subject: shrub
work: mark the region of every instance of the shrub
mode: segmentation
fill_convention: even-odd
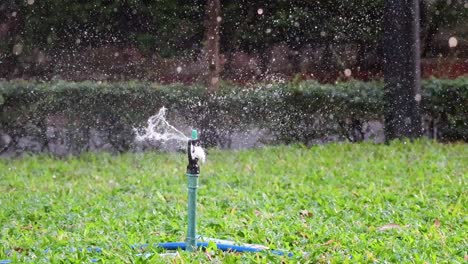
[[[78,152],[89,148],[90,130],[103,131],[114,149],[122,151],[130,149],[133,139],[133,127],[145,124],[147,118],[158,111],[160,107],[165,106],[170,109],[170,119],[176,118],[181,122],[202,129],[205,142],[212,145],[228,146],[231,133],[255,127],[270,131],[273,139],[286,143],[297,142],[311,143],[317,140],[343,140],[358,141],[363,140],[363,126],[368,121],[383,121],[383,84],[378,82],[347,82],[334,85],[325,85],[309,81],[296,84],[263,84],[254,89],[248,89],[224,85],[218,93],[209,95],[203,87],[178,84],[162,86],[152,83],[136,82],[114,83],[79,82],[65,82],[61,81],[46,83],[16,81],[12,82],[0,82],[0,131],[11,136],[13,145],[20,137],[32,137],[46,145],[51,136],[51,127],[66,129],[66,137],[72,152]],[[460,78],[455,80],[428,80],[423,82],[421,108],[424,120],[426,135],[436,137],[443,140],[468,140],[468,78]]]

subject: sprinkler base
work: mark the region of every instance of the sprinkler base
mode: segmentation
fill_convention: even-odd
[[[242,244],[231,241],[211,238],[206,238],[198,236],[197,239],[196,248],[203,250],[205,250],[210,246],[210,242],[216,244],[216,249],[227,252],[235,252],[239,253],[246,252],[261,252],[270,253],[275,255],[292,257],[293,253],[289,253],[278,250],[272,250],[265,246],[257,244]],[[182,250],[186,250],[186,242],[166,242],[157,244],[158,247],[168,250],[176,250],[180,249]]]

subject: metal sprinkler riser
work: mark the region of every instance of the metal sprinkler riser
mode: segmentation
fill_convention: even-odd
[[[193,157],[192,152],[195,146],[200,146],[200,142],[198,138],[197,130],[192,130],[192,138],[188,142],[187,147],[188,163],[187,167],[188,189],[188,226],[186,242],[186,251],[192,252],[197,249],[196,232],[196,203],[197,197],[198,179],[200,172],[200,168],[198,164],[198,158]]]

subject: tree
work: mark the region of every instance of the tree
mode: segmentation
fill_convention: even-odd
[[[415,138],[421,136],[421,117],[419,111],[419,103],[421,99],[420,77],[421,73],[420,68],[420,40],[419,35],[420,31],[419,20],[419,0],[386,0],[384,16],[384,68],[385,90],[385,135],[387,141],[398,138]]]
[[[219,87],[220,63],[219,57],[220,49],[220,23],[222,19],[221,16],[221,8],[219,0],[207,0],[205,10],[205,26],[204,51],[204,57],[206,60],[208,67],[206,82],[211,92],[216,91]]]

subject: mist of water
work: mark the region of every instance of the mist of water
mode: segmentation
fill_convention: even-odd
[[[147,126],[142,128],[134,128],[135,136],[135,140],[138,142],[145,142],[163,144],[176,144],[179,148],[184,149],[187,145],[187,143],[190,138],[186,136],[180,131],[166,120],[166,114],[167,108],[162,107],[157,114],[150,117],[147,122]],[[202,162],[204,162],[206,157],[204,150],[201,146],[192,146],[190,151],[192,152],[192,157],[197,158]]]
[[[158,113],[148,118],[147,126],[143,128],[134,128],[135,136],[135,140],[141,142],[145,141],[163,143],[169,141],[176,141],[180,144],[185,143],[190,139],[176,128],[167,122],[165,115],[168,108],[162,107]]]

